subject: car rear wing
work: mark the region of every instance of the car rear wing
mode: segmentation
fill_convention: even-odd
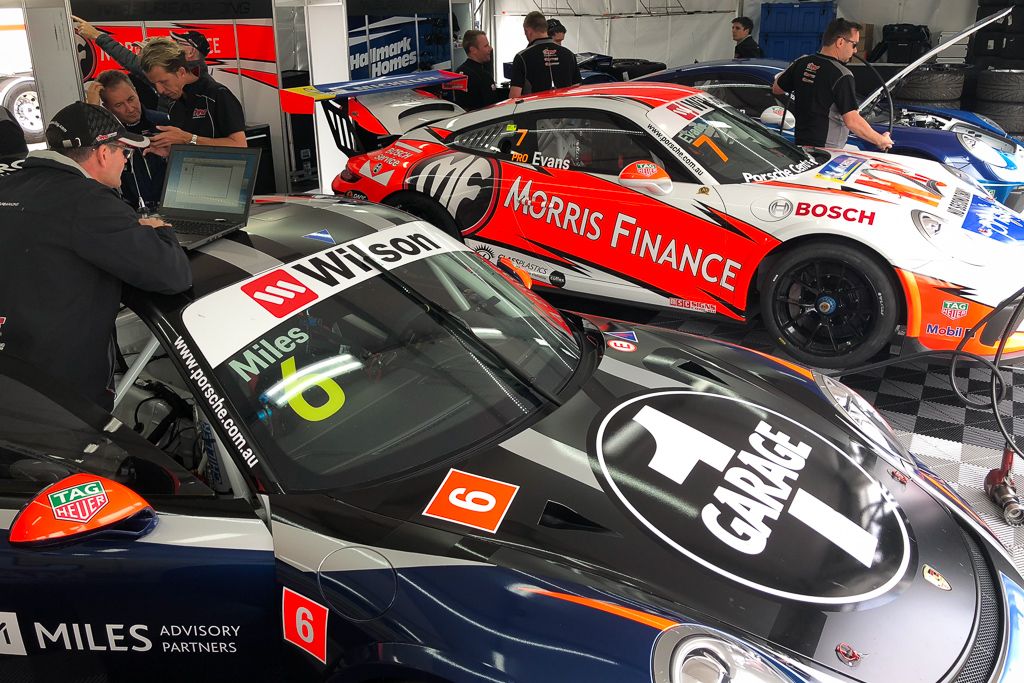
[[[429,71],[320,85],[303,86],[281,90],[282,109],[289,114],[313,114],[317,103],[322,106],[338,149],[350,157],[384,147],[396,138],[418,127],[463,113],[464,109],[421,89],[440,85],[442,90],[465,90],[467,80],[464,75],[442,70]]]

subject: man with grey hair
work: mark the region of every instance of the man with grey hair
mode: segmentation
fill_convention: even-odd
[[[182,292],[191,286],[190,264],[171,230],[157,218],[140,218],[115,195],[127,157],[132,149],[147,147],[147,138],[128,132],[112,114],[99,106],[76,102],[57,112],[45,131],[49,150],[31,152],[19,172],[0,178],[0,314],[5,318],[0,353],[19,357],[67,384],[109,411],[113,407],[114,330],[124,285],[167,294]]]
[[[230,90],[207,75],[197,75],[189,70],[187,57],[183,48],[170,38],[153,38],[146,41],[140,54],[140,66],[160,95],[174,100],[168,112],[170,126],[157,126],[161,132],[151,138],[154,153],[166,155],[171,144],[195,144],[221,146],[246,147],[244,114],[240,103]]]

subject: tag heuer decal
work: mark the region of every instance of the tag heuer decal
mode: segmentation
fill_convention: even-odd
[[[73,522],[85,523],[91,520],[108,502],[108,496],[99,480],[64,489],[48,495],[49,502],[56,519]]]
[[[942,305],[942,309],[941,311],[944,316],[952,320],[957,320],[967,315],[969,308],[969,304],[965,302],[948,301],[944,301]]]

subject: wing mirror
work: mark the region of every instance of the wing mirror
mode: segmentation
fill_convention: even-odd
[[[84,473],[78,473],[65,478],[43,489],[18,513],[11,526],[8,540],[12,545],[34,547],[58,545],[91,537],[118,538],[140,538],[155,529],[158,519],[152,507],[139,495],[125,486],[109,479]]]
[[[497,263],[497,269],[519,283],[527,289],[532,289],[533,281],[529,273],[524,269],[518,266],[507,256],[501,256]]]
[[[655,163],[648,161],[638,161],[630,164],[619,173],[617,182],[624,187],[646,193],[655,196],[664,196],[670,194],[673,188],[673,184],[667,172]]]
[[[777,131],[782,120],[783,113],[785,110],[785,121],[784,130],[792,130],[795,126],[795,117],[791,111],[787,111],[781,106],[775,106],[767,107],[762,113],[759,119],[763,125]]]

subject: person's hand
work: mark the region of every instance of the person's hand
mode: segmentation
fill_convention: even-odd
[[[85,88],[85,103],[103,106],[101,95],[104,86],[97,81],[90,81]]]
[[[881,136],[880,142],[876,144],[876,147],[883,152],[887,151],[893,147],[893,142],[889,132],[884,132]]]
[[[171,226],[160,218],[156,217],[144,217],[137,219],[140,225],[152,228],[171,227]]]
[[[88,22],[76,16],[72,15],[73,22],[75,23],[75,32],[77,33],[85,39],[94,41],[103,33]]]
[[[143,154],[145,155],[150,154],[165,158],[169,156],[169,147],[164,147],[156,148],[151,145],[143,149]]]
[[[191,139],[192,134],[173,126],[161,126],[159,125],[155,127],[162,132],[155,135],[150,138],[151,146],[158,148],[166,148],[173,144],[187,144]]]

